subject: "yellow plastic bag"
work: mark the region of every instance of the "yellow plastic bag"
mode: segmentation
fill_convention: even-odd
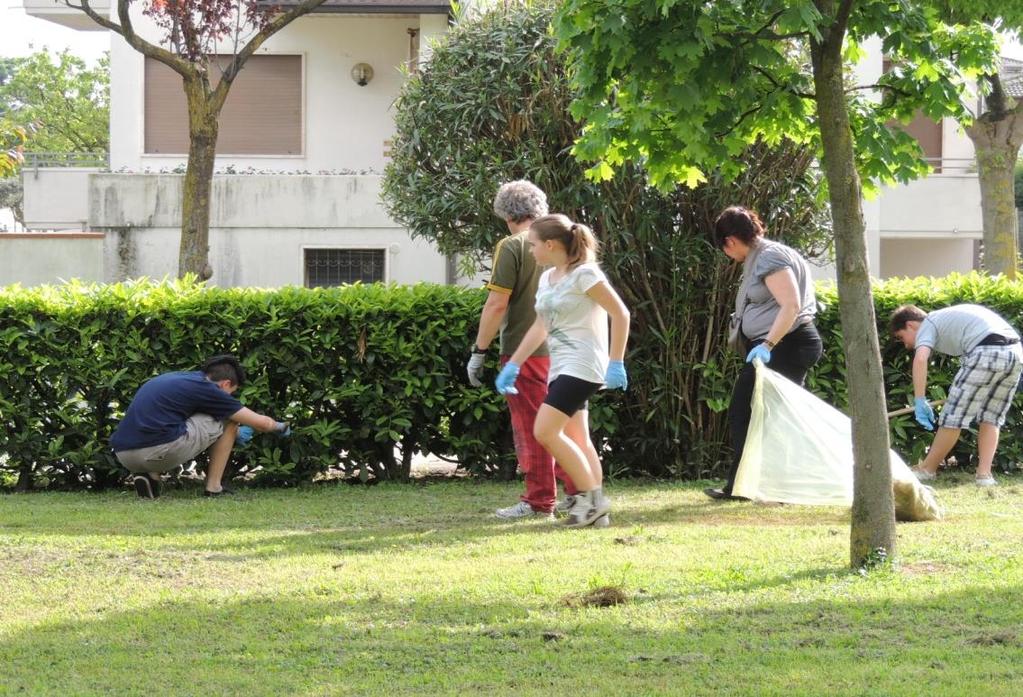
[[[851,506],[853,497],[853,457],[850,419],[832,406],[765,366],[758,359],[755,363],[756,379],[752,402],[752,415],[745,446],[733,489],[734,494],[752,499],[797,504]],[[905,463],[894,451],[889,451],[897,520],[934,520],[942,518],[942,512],[930,488],[920,484]]]

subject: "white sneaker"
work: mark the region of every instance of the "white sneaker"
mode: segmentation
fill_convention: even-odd
[[[912,473],[916,476],[917,480],[921,482],[933,481],[937,479],[937,475],[926,471],[921,469],[911,469]]]
[[[506,520],[515,520],[534,517],[553,518],[553,513],[534,510],[528,503],[520,500],[518,503],[510,507],[498,509],[495,512],[496,517]]]
[[[567,514],[573,506],[575,502],[575,495],[566,495],[565,498],[557,501],[555,508],[555,512],[559,514]]]
[[[602,529],[610,527],[611,522],[610,518],[610,514],[608,513],[597,519],[593,522],[592,527],[595,528]]]
[[[598,488],[588,492],[581,492],[576,495],[574,504],[565,521],[565,526],[574,528],[590,526],[610,512],[610,503],[603,495],[601,489]]]
[[[988,487],[997,486],[997,481],[990,475],[986,477],[979,477],[975,478],[975,484],[979,487]]]

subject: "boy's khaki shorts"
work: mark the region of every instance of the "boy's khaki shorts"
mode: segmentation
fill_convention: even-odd
[[[206,414],[196,413],[186,421],[186,434],[171,442],[149,447],[116,452],[116,457],[127,470],[136,473],[163,473],[192,460],[219,439],[224,430],[224,423]]]

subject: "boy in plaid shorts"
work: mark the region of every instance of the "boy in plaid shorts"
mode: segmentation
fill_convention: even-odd
[[[913,305],[900,306],[892,315],[890,325],[893,335],[909,349],[915,351],[912,367],[915,418],[926,430],[934,430],[934,412],[925,397],[929,359],[932,352],[961,357],[961,366],[954,379],[938,421],[938,430],[926,457],[914,471],[921,481],[934,480],[940,464],[957,441],[963,428],[969,427],[975,419],[978,423],[978,461],[975,481],[978,486],[992,486],[996,484],[991,471],[1000,433],[1023,371],[1023,350],[1020,345],[1020,336],[1001,316],[983,306],[962,304],[928,313]]]

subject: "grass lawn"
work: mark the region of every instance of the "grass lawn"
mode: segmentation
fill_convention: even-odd
[[[227,499],[202,499],[193,491],[169,491],[159,502],[138,502],[133,493],[0,495],[0,695],[408,695],[412,694],[613,695],[1023,695],[1023,478],[1003,477],[999,489],[977,490],[968,475],[945,475],[937,488],[949,517],[942,523],[899,524],[900,567],[863,576],[848,571],[848,511],[838,509],[711,502],[695,484],[617,483],[608,488],[615,504],[612,528],[570,531],[539,521],[505,524],[491,517],[493,508],[515,502],[520,485],[461,481],[372,487],[321,486],[289,491],[255,490]],[[603,585],[621,585],[626,603],[602,609],[564,601]]]

